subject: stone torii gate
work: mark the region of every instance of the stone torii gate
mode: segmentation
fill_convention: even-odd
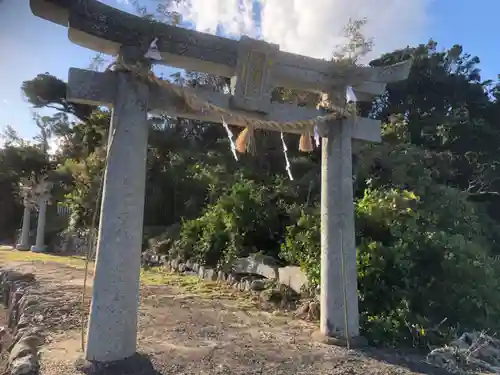
[[[359,100],[368,101],[384,92],[386,83],[406,79],[411,63],[407,62],[384,68],[357,67],[346,77],[335,63],[280,51],[279,46],[243,37],[238,41],[149,21],[105,5],[95,0],[29,0],[33,14],[68,28],[69,39],[79,45],[97,52],[118,56],[118,61],[137,67],[146,75],[152,64],[144,57],[154,39],[163,63],[172,66],[231,78],[233,93],[227,95],[204,90],[161,86],[139,79],[136,74],[121,70],[102,73],[70,68],[67,99],[74,102],[113,107],[107,167],[105,171],[94,283],[85,359],[100,362],[117,361],[133,355],[136,350],[141,238],[142,233],[148,132],[147,115],[150,110],[164,111],[173,116],[221,123],[221,113],[228,124],[247,127],[250,122],[256,128],[301,134],[311,130],[318,116],[324,116],[324,112],[310,108],[300,108],[294,105],[271,103],[271,90],[276,87],[343,95],[347,85],[351,86]],[[352,339],[359,336],[359,322],[352,180],[352,139],[373,142],[380,142],[380,123],[368,118],[337,116],[317,126],[322,139],[321,216],[321,333],[326,336]],[[202,104],[199,108],[187,105],[183,98]]]

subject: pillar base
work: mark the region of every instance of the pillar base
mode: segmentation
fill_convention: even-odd
[[[37,253],[41,253],[45,252],[46,248],[45,246],[41,247],[39,247],[35,245],[34,245],[32,246],[31,247],[31,251]]]
[[[362,336],[351,337],[347,343],[346,337],[336,336],[328,336],[322,333],[322,332],[318,330],[312,333],[312,338],[313,340],[323,344],[329,345],[333,345],[347,348],[348,344],[350,349],[355,349],[364,347],[368,346],[368,340]]]
[[[137,353],[132,356],[120,360],[108,362],[90,361],[82,357],[75,361],[75,366],[76,370],[87,375],[98,375],[117,374],[148,373],[157,373],[154,368],[150,360],[147,356]]]
[[[17,244],[15,247],[16,250],[21,251],[28,251],[30,250],[30,246],[29,245]]]

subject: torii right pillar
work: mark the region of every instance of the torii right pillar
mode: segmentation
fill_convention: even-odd
[[[320,337],[328,342],[342,345],[359,343],[359,315],[357,289],[357,277],[352,170],[352,132],[356,119],[353,118],[326,124],[327,132],[322,141],[321,200],[321,269],[320,302],[321,315],[320,322]]]

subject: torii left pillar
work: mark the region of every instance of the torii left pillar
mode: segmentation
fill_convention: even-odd
[[[90,82],[83,81],[70,69],[67,100],[78,102],[113,106],[112,117],[108,141],[107,162],[104,178],[94,280],[85,354],[85,360],[106,363],[122,360],[132,356],[136,353],[140,268],[144,207],[148,129],[147,120],[149,87],[127,72],[109,72],[104,80],[97,77]]]

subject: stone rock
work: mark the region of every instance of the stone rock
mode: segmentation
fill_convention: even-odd
[[[37,335],[30,335],[22,338],[14,345],[10,353],[8,363],[13,363],[14,360],[27,356],[31,354],[36,356],[38,351],[38,347],[41,343],[41,337]]]
[[[35,277],[33,273],[23,273],[16,271],[10,270],[3,273],[3,282],[9,282],[20,281],[30,283],[35,281]]]
[[[304,302],[296,309],[295,313],[296,315],[301,317],[308,313],[309,309],[309,302]]]
[[[31,353],[27,355],[19,358],[17,358],[10,363],[10,375],[32,375],[37,374],[39,369],[38,358],[36,354]]]
[[[167,272],[171,272],[172,270],[171,263],[167,261],[167,262],[164,263],[164,268]]]
[[[450,343],[450,345],[458,348],[473,351],[475,357],[495,366],[500,366],[500,340],[479,332],[474,332],[470,333],[465,333],[458,339]]]
[[[308,308],[308,314],[307,319],[310,320],[319,320],[320,318],[320,303],[317,301],[313,301],[309,303]]]
[[[243,292],[244,290],[245,292],[245,285],[246,281],[241,281],[239,284],[239,291]]]
[[[289,266],[285,267],[278,268],[278,279],[280,284],[283,284],[288,286],[292,289],[297,293],[300,293],[303,287],[307,286],[307,278],[304,272],[299,267],[293,266]]]
[[[279,267],[274,259],[270,257],[261,255],[254,255],[249,257],[236,259],[231,265],[233,273],[242,274],[255,274],[263,276],[268,279],[278,279],[279,277],[278,269]]]
[[[23,296],[19,302],[19,309],[22,311],[26,312],[27,309],[31,307],[36,307],[39,303],[35,297],[31,296],[26,294],[26,295]]]
[[[222,282],[226,281],[226,277],[223,271],[221,269],[219,272],[218,270],[217,279],[218,281]]]
[[[427,357],[427,361],[435,365],[448,371],[461,372],[465,372],[473,368],[480,368],[487,371],[495,373],[500,373],[500,340],[479,332],[473,332],[471,333],[465,333],[458,339],[450,343],[450,345],[432,350]]]
[[[199,266],[198,275],[199,278],[202,279],[204,278],[205,274],[205,270],[204,266]]]
[[[179,261],[176,259],[172,259],[170,263],[171,265],[172,270],[173,272],[177,272],[179,269]]]
[[[250,292],[252,290],[251,287],[251,281],[247,279],[247,280],[244,281],[244,291],[246,292]]]
[[[22,312],[16,325],[17,328],[20,329],[28,327],[30,324],[31,320],[27,314],[23,312]]]
[[[90,241],[89,230],[73,230],[71,231],[65,231],[56,235],[54,240],[49,244],[49,247],[58,253],[63,254],[82,255],[86,255],[89,249]],[[95,251],[97,243],[97,236],[94,236],[94,244],[93,248],[94,250],[94,254],[89,254],[92,259],[95,257]]]
[[[261,291],[265,289],[266,287],[265,281],[263,280],[253,280],[250,285],[250,289],[254,291]]]
[[[210,268],[206,268],[204,278],[207,280],[211,281],[215,281],[217,278],[217,276],[214,269]]]
[[[16,330],[15,336],[12,340],[8,349],[9,352],[12,352],[13,347],[23,338],[25,337],[34,336],[39,338],[39,342],[42,342],[43,339],[41,330],[39,327],[33,326],[35,327],[28,327]]]

